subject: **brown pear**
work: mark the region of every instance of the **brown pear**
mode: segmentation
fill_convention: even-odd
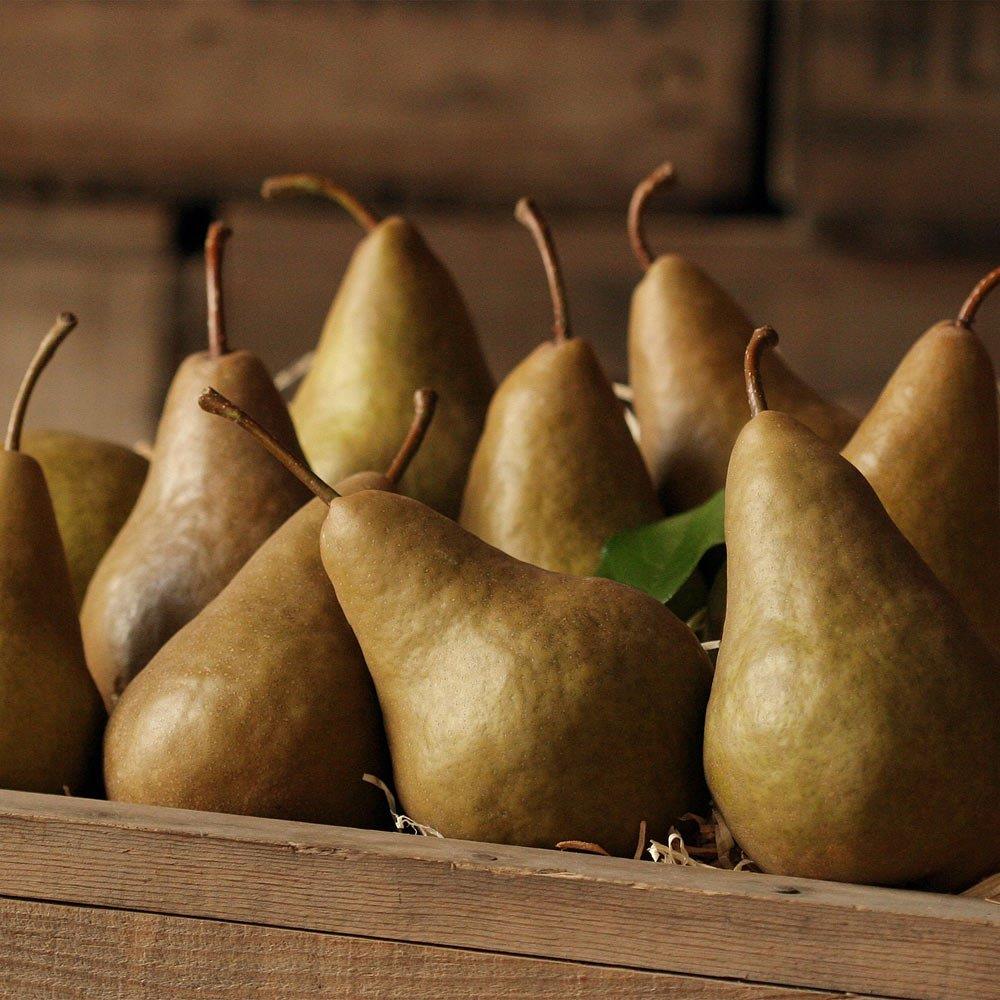
[[[696,265],[677,254],[651,255],[642,227],[643,210],[650,193],[675,177],[671,163],[662,165],[636,187],[629,210],[629,233],[635,254],[646,273],[632,295],[628,334],[629,374],[640,431],[640,448],[662,500],[669,512],[684,510],[705,501],[724,486],[730,453],[738,435],[747,420],[742,372],[743,355],[754,325],[727,292]],[[763,359],[765,377],[776,406],[793,415],[834,447],[842,447],[856,428],[857,420],[842,408],[824,400],[791,371],[776,353]]]
[[[288,410],[263,364],[248,351],[230,351],[225,333],[221,296],[221,249],[228,230],[214,223],[206,241],[209,307],[209,350],[189,356],[178,369],[169,390],[158,429],[149,472],[136,506],[101,562],[88,588],[81,615],[88,664],[108,707],[161,647],[213,599],[266,539],[309,498],[302,485],[266,458],[245,434],[199,410],[196,402],[204,386],[210,383],[253,412],[289,448],[300,454]]]
[[[1000,446],[996,378],[989,354],[972,327],[976,311],[989,290],[1000,282],[1000,267],[985,277],[973,290],[956,319],[937,322],[910,349],[842,453],[865,475],[893,520],[938,577],[957,598],[980,633],[1000,652]]]
[[[571,337],[561,270],[549,229],[532,201],[520,201],[515,216],[533,232],[545,265],[554,309],[553,339],[539,346],[504,379],[491,402],[484,431],[474,455],[464,494],[460,523],[475,535],[516,558],[553,571],[583,575],[595,572],[604,542],[617,533],[658,519],[662,514],[649,475],[625,421],[623,408],[589,343]]]

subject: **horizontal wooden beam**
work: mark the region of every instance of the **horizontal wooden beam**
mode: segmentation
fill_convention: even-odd
[[[1000,998],[1000,908],[986,901],[738,873],[720,872],[376,832],[9,792],[0,793],[0,895],[281,927],[770,984],[894,997]]]

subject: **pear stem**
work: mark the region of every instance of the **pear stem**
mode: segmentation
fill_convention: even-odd
[[[386,478],[394,487],[405,473],[422,442],[433,419],[438,397],[433,389],[423,388],[417,390],[414,395],[414,416],[406,436],[385,474]]]
[[[215,221],[208,227],[205,243],[205,258],[208,326],[208,343],[210,355],[214,360],[229,353],[229,347],[226,334],[222,282],[222,270],[223,250],[226,242],[231,234],[231,230],[221,222]]]
[[[302,462],[294,456],[269,432],[237,405],[213,388],[205,388],[198,400],[199,406],[207,412],[228,419],[255,438],[258,443],[300,480],[316,496],[328,505],[340,495],[335,490],[317,476]]]
[[[977,312],[984,299],[1000,282],[1000,266],[991,271],[978,282],[970,293],[962,306],[957,319],[958,324],[968,328],[972,325]]]
[[[268,178],[262,183],[261,196],[268,199],[297,194],[307,194],[325,198],[340,204],[365,232],[371,232],[379,223],[379,219],[352,194],[346,189],[319,175],[306,173],[275,176]]]
[[[7,451],[17,452],[20,448],[22,428],[27,407],[37,380],[64,339],[77,326],[77,319],[72,313],[64,312],[59,314],[54,324],[42,340],[24,375],[16,395],[10,416],[5,439],[5,447]]]
[[[745,352],[744,369],[748,398],[752,417],[756,417],[759,413],[768,409],[767,403],[760,377],[760,360],[763,349],[778,343],[778,334],[771,326],[763,326],[758,328],[753,332]]]
[[[562,343],[571,337],[564,282],[561,267],[550,229],[533,200],[529,198],[521,198],[515,208],[515,218],[530,231],[540,252],[545,270],[553,308],[553,339],[556,344]]]
[[[661,164],[637,185],[632,194],[627,215],[627,227],[630,243],[634,254],[643,270],[648,270],[652,264],[654,259],[645,236],[643,219],[646,203],[656,189],[666,184],[673,184],[676,179],[676,172],[672,163],[668,161]]]

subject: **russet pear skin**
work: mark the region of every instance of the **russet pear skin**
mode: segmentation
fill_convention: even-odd
[[[468,468],[494,386],[462,297],[452,279],[413,225],[396,215],[379,223],[357,246],[326,321],[313,362],[290,407],[304,452],[316,473],[328,482],[336,482],[358,469],[386,467],[411,420],[413,392],[423,386],[434,386],[438,393],[437,414],[424,442],[400,484],[400,490],[456,517]]]
[[[1000,665],[954,601],[894,525],[861,473],[790,415],[767,410],[743,429],[733,452],[727,483],[728,611],[705,727],[705,769],[716,803],[739,844],[766,872],[858,883],[960,889],[1000,868]]]
[[[864,474],[895,523],[944,585],[954,594],[981,635],[1000,653],[1000,462],[996,378],[988,352],[973,330],[951,320],[933,325],[911,348],[842,453]]]
[[[399,798],[406,813],[451,838],[550,847],[564,839],[592,840],[614,854],[632,856],[642,819],[663,835],[674,819],[703,802],[700,738],[710,679],[710,664],[692,632],[660,603],[636,590],[606,580],[553,574],[509,557],[413,499],[369,490],[333,501],[322,531],[321,558],[363,651],[383,710]]]
[[[3,450],[0,459],[0,635],[0,788],[56,794],[85,792],[96,769],[105,715],[101,700],[87,670],[69,572],[45,478],[39,464],[27,454]]]
[[[48,486],[65,551],[78,609],[82,603],[88,585],[100,561],[135,506],[148,470],[147,460],[129,448],[107,441],[72,432],[44,429],[24,431],[22,451],[34,457],[42,467]]]
[[[589,344],[582,340],[542,343],[502,381],[490,406],[484,431],[474,456],[464,494],[460,523],[479,538],[522,561],[562,573],[585,575],[595,573],[604,543],[616,533],[658,520],[662,515],[649,475],[625,422],[622,407]]]
[[[220,592],[252,554],[288,517],[308,500],[310,493],[238,428],[201,411],[196,403],[204,386],[213,384],[243,408],[252,412],[296,455],[301,454],[287,409],[262,363],[247,351],[235,351],[214,359],[207,351],[192,355],[181,364],[170,388],[157,434],[149,472],[136,506],[99,565],[86,594],[81,619],[88,664],[108,707],[164,644]]]
[[[112,713],[105,740],[104,767],[109,799],[361,827],[385,826],[386,810],[382,794],[361,780],[366,771],[390,781],[391,772],[378,703],[360,648],[342,612],[320,559],[319,536],[328,507],[317,498],[298,511],[253,555],[224,590],[171,639],[127,689]],[[384,478],[372,473],[352,477],[357,486],[384,486]]]
[[[700,268],[679,255],[665,254],[655,259],[633,293],[629,321],[629,374],[640,431],[640,448],[667,512],[682,511],[703,502],[724,487],[731,449],[748,418],[742,358],[754,326],[726,292]],[[835,447],[842,447],[856,428],[857,420],[843,409],[822,399],[789,369],[773,351],[762,359],[763,375],[775,408],[791,413]]]

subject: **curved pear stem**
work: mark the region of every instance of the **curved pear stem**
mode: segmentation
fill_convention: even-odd
[[[5,439],[5,450],[15,452],[20,450],[21,432],[27,407],[37,380],[64,339],[77,326],[77,319],[72,313],[64,312],[59,314],[54,324],[42,340],[24,375],[16,395],[10,416]]]
[[[267,178],[261,186],[261,196],[268,199],[297,194],[306,194],[325,198],[340,204],[365,232],[371,232],[378,224],[380,220],[350,192],[343,187],[317,174],[302,173],[275,176]]]
[[[293,455],[269,432],[237,405],[211,387],[204,389],[198,400],[199,406],[207,412],[228,419],[255,438],[258,443],[300,480],[315,496],[329,504],[340,495],[331,487],[312,472],[306,465]]]
[[[515,218],[530,231],[540,252],[545,270],[553,308],[553,339],[558,345],[571,337],[562,269],[549,227],[533,200],[529,198],[521,198],[515,208]]]
[[[672,184],[676,179],[676,173],[673,163],[668,161],[661,164],[637,185],[632,194],[627,215],[627,227],[630,243],[634,254],[643,270],[648,270],[654,259],[645,236],[643,218],[646,203],[656,189],[666,184]]]
[[[385,474],[386,478],[394,487],[405,473],[425,437],[433,418],[436,407],[438,396],[433,389],[423,388],[417,390],[414,395],[414,416],[408,432]]]
[[[957,318],[958,324],[968,328],[972,325],[976,314],[983,301],[988,295],[1000,282],[1000,266],[991,271],[978,282],[972,290],[963,304]]]
[[[769,408],[767,403],[760,377],[760,360],[763,349],[778,343],[778,334],[771,326],[763,326],[758,328],[753,333],[745,351],[744,370],[748,397],[752,418]]]
[[[230,353],[226,334],[222,282],[222,272],[223,250],[226,242],[231,234],[231,229],[219,221],[215,221],[208,227],[205,243],[205,258],[208,326],[208,343],[210,356],[216,359]]]

